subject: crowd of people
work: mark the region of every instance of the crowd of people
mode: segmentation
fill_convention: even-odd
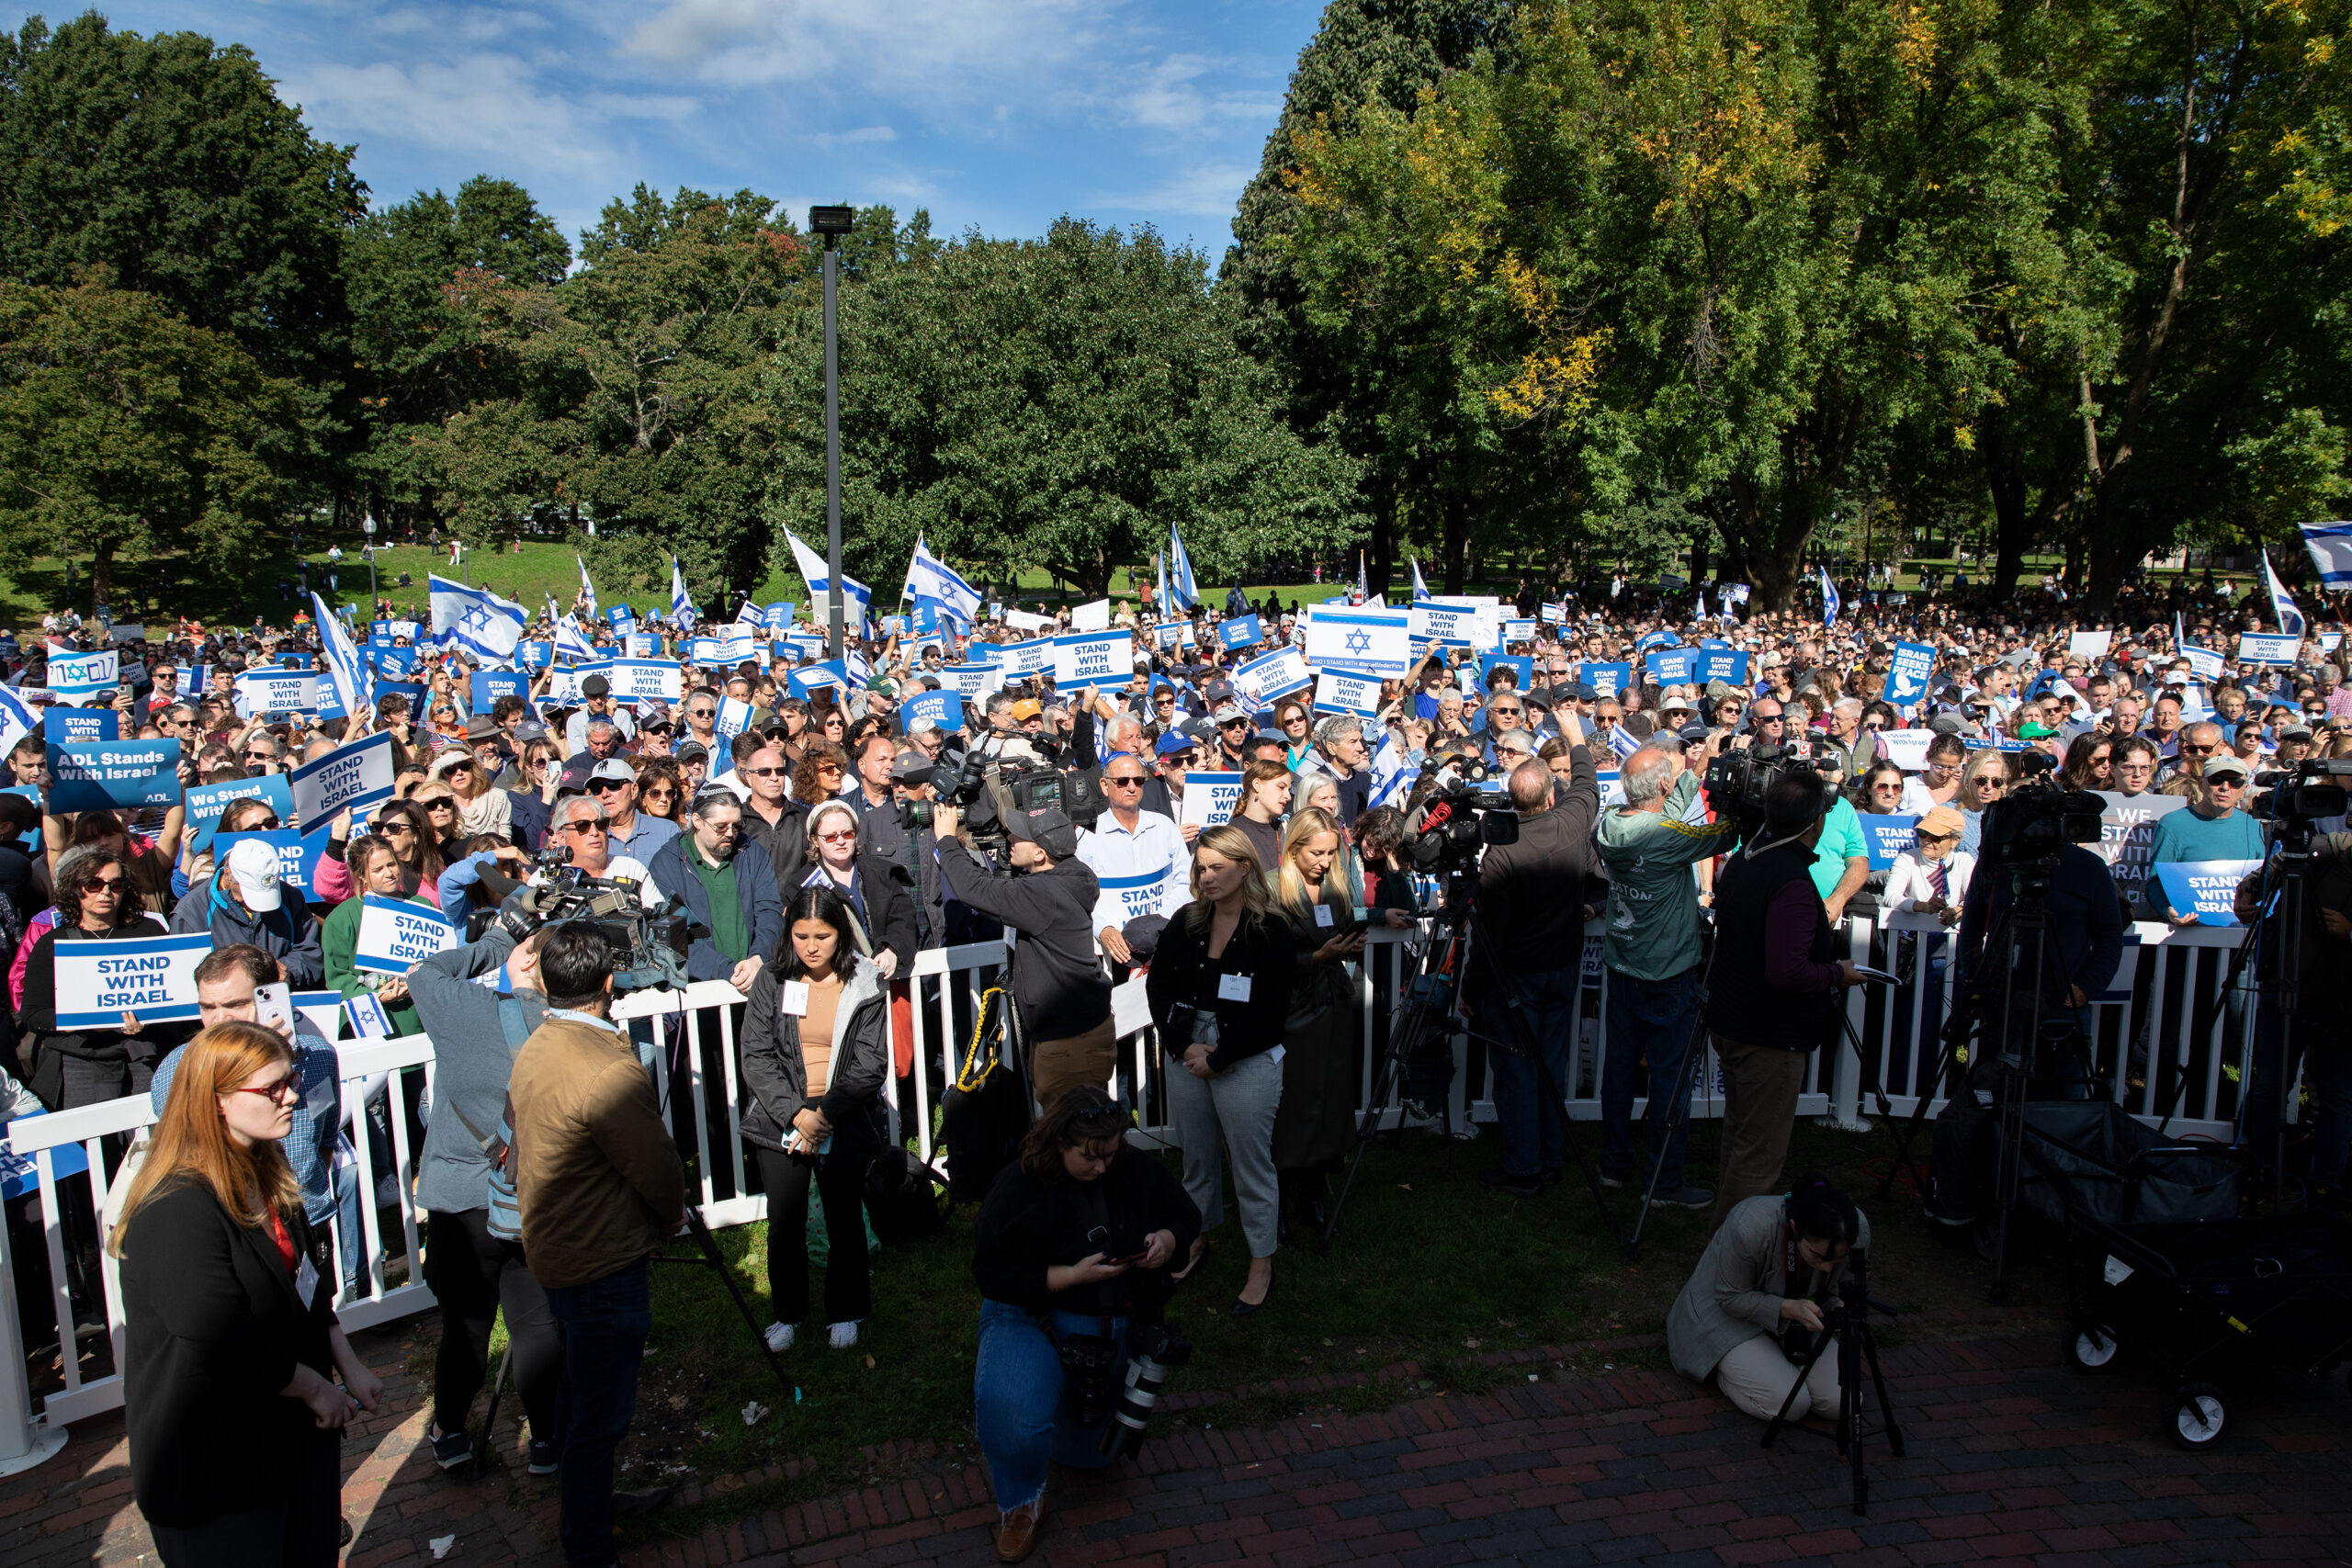
[[[1852,985],[1841,922],[1889,911],[1951,928],[1934,963],[1973,964],[2009,891],[1983,870],[1988,814],[2038,769],[2116,804],[2141,836],[2064,852],[2054,879],[2050,1006],[2082,1010],[2115,979],[2130,919],[2198,922],[2149,865],[2263,860],[2254,775],[2312,757],[2352,758],[2340,629],[2310,632],[2289,661],[2238,659],[2256,613],[2187,584],[2139,587],[2097,628],[2059,609],[1849,585],[1843,614],[1762,610],[1720,583],[1645,598],[1622,581],[1585,592],[1429,603],[1479,615],[1487,645],[1430,641],[1344,695],[1309,661],[1305,683],[1265,691],[1252,663],[1307,637],[1314,609],[1269,602],[1102,617],[1130,635],[1111,673],[1078,684],[1006,671],[1010,650],[1069,629],[1073,611],[870,625],[837,665],[748,612],[753,658],[703,664],[685,627],[646,619],[678,695],[624,703],[607,674],[566,670],[628,652],[620,633],[560,615],[588,651],[517,667],[523,690],[481,696],[488,660],[421,626],[361,627],[361,659],[411,689],[364,700],[313,625],[125,641],[119,686],[93,699],[121,739],[178,743],[176,803],[56,812],[50,663],[107,644],[97,625],[5,643],[12,789],[0,794],[0,940],[10,960],[5,1090],[22,1113],[149,1095],[156,1114],[105,1243],[120,1259],[135,1490],[167,1564],[333,1555],[333,1433],[382,1395],[334,1326],[334,1285],[359,1280],[370,1174],[353,1160],[334,1030],[264,1009],[275,987],[325,993],[434,1042],[433,1100],[373,1111],[423,1122],[413,1199],[428,1214],[423,1270],[443,1309],[430,1441],[447,1469],[476,1462],[468,1421],[503,1314],[536,1473],[560,1475],[567,1560],[605,1568],[614,1514],[660,1500],[612,1490],[650,1317],[646,1260],[687,1216],[684,1163],[637,1034],[609,1018],[616,953],[595,929],[532,920],[550,875],[613,878],[688,919],[684,976],[734,987],[746,1174],[769,1199],[770,1349],[791,1353],[817,1305],[827,1353],[859,1345],[874,1306],[863,1246],[832,1245],[820,1293],[807,1259],[810,1193],[830,1235],[857,1238],[868,1167],[941,1068],[910,1050],[922,953],[1007,933],[1027,1115],[988,1155],[946,1134],[957,1180],[984,1179],[973,1273],[984,1300],[975,1393],[1006,1562],[1026,1555],[1041,1529],[1048,1463],[1107,1463],[1089,1387],[1200,1269],[1231,1191],[1248,1265],[1232,1315],[1271,1309],[1281,1248],[1321,1236],[1361,1104],[1361,976],[1374,931],[1410,933],[1440,905],[1470,911],[1463,1008],[1476,1023],[1498,1134],[1487,1189],[1532,1199],[1567,1162],[1566,1096],[1588,1079],[1600,1100],[1602,1182],[1711,1219],[1713,1240],[1668,1325],[1675,1365],[1762,1416],[1793,1385],[1781,1325],[1808,1327],[1867,1225],[1827,1183],[1784,1175],[1798,1092]],[[62,945],[209,933],[193,1020],[60,1023]],[[2317,1114],[2305,1175],[2338,1188],[2352,1127],[2340,942],[2352,937],[2352,873],[2320,898],[2301,1031]],[[190,809],[381,735],[391,737],[389,795],[306,823],[261,793]],[[1434,801],[1463,786],[1516,821],[1478,860],[1476,902],[1419,847]],[[447,948],[399,974],[359,960],[369,898],[428,908],[452,928]],[[1702,1028],[1724,1077],[1724,1145],[1712,1189],[1688,1168],[1688,1090]],[[1114,987],[1141,978],[1161,1058],[1142,1082],[1122,1063]],[[308,667],[342,713],[255,711],[245,675]],[[1705,786],[1712,762],[1793,748],[1750,813]],[[64,1349],[101,1323],[97,1269],[69,1247]],[[27,1325],[55,1319],[39,1235],[14,1249]],[[1609,998],[1596,1061],[1578,1052],[1593,924]],[[1408,1122],[1440,1126],[1450,1057],[1408,1077]],[[1178,1172],[1125,1138],[1144,1097],[1182,1150]],[[280,1463],[227,1469],[225,1431],[246,1432]],[[2251,1101],[2300,1066],[2275,1036]],[[283,828],[305,836],[303,885],[265,837]],[[38,1233],[38,1192],[17,1183],[9,1220]],[[1824,1359],[1798,1403],[1834,1402],[1834,1359]]]

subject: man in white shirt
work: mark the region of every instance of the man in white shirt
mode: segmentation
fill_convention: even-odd
[[[569,748],[576,752],[586,745],[588,727],[592,718],[605,717],[617,728],[624,742],[634,738],[636,728],[633,717],[627,710],[617,709],[607,679],[601,674],[588,676],[580,685],[584,705],[571,716],[566,724],[566,738]]]
[[[1175,825],[1168,817],[1140,809],[1148,772],[1140,756],[1124,752],[1111,758],[1101,777],[1109,807],[1091,831],[1080,836],[1076,857],[1094,872],[1100,886],[1093,919],[1100,946],[1114,963],[1124,964],[1132,959],[1123,931],[1128,919],[1149,916],[1171,916],[1190,899],[1191,854]]]

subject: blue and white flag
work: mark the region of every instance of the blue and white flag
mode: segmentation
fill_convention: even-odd
[[[2224,660],[2219,652],[2191,646],[2187,641],[2182,615],[2177,611],[2174,636],[2174,651],[2177,656],[2188,660],[2193,675],[2199,681],[2210,682],[2219,680],[2223,674]]]
[[[311,596],[328,672],[337,696],[348,714],[373,714],[373,671],[362,661],[345,626],[328,613],[322,598],[314,592]]]
[[[1416,771],[1408,767],[1398,730],[1391,730],[1372,761],[1372,784],[1365,808],[1369,809],[1385,803],[1409,784]]]
[[[1621,760],[1629,757],[1641,749],[1642,742],[1624,729],[1622,724],[1613,725],[1607,739],[1611,751]]]
[[[813,551],[787,529],[784,534],[794,554],[797,565],[818,602],[811,606],[820,626],[831,626],[829,565],[825,558]],[[842,578],[843,620],[845,630],[853,636],[862,627],[863,620],[869,612],[872,594],[870,588],[844,573]]]
[[[1359,602],[1369,603],[1370,597],[1368,584],[1368,563],[1363,550],[1359,550],[1359,572],[1357,585],[1357,593]]]
[[[902,596],[935,600],[943,610],[968,625],[978,620],[981,604],[981,593],[956,572],[929,551],[922,538],[919,536],[911,558]]]
[[[2263,568],[2268,591],[2281,634],[2301,637],[2307,624],[2269,562],[2266,547],[2262,552]]]
[[[2324,589],[2331,591],[2352,590],[2352,522],[2307,523],[2301,525],[2303,540]]]
[[[1430,593],[1417,558],[1413,558],[1411,564],[1413,584],[1412,589],[1412,598],[1416,601],[1424,601],[1430,598]]]
[[[0,755],[5,755],[24,734],[41,732],[42,726],[13,690],[0,686]]]
[[[556,622],[555,654],[560,658],[567,657],[581,660],[591,660],[596,657],[593,641],[571,615],[566,614]]]
[[[582,588],[582,596],[585,602],[587,615],[592,618],[597,617],[601,613],[598,597],[584,564],[584,559],[576,553],[575,560],[579,567]]]
[[[1841,602],[1837,589],[1825,566],[1817,568],[1824,609],[1824,626],[1834,626],[1840,613]]]
[[[1193,569],[1176,529],[1171,525],[1170,535],[1169,567],[1172,574],[1169,586],[1173,601],[1180,608],[1190,610],[1198,604],[1197,586]]]
[[[428,579],[435,634],[486,662],[510,663],[528,618],[522,605],[503,600],[485,588],[474,588],[433,574]]]
[[[1169,581],[1165,551],[1155,555],[1155,565],[1157,570],[1159,592],[1158,606],[1163,615],[1169,613],[1171,607],[1169,593]]]
[[[673,622],[682,628],[690,626],[695,617],[688,594],[681,563],[673,555],[671,610]]]

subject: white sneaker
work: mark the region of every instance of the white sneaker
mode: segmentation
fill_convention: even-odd
[[[829,1341],[831,1349],[840,1350],[854,1348],[858,1343],[860,1332],[860,1322],[854,1320],[835,1323],[829,1325],[830,1336]]]
[[[771,1324],[765,1332],[765,1341],[770,1351],[780,1353],[790,1350],[796,1342],[797,1325],[777,1322]]]

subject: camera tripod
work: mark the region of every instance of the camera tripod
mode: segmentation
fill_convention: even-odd
[[[1328,1214],[1321,1243],[1328,1249],[1368,1150],[1378,1134],[1381,1112],[1429,1037],[1447,1021],[1495,1050],[1518,1055],[1521,1049],[1512,1042],[1473,1030],[1460,1012],[1461,987],[1469,964],[1483,953],[1469,931],[1476,898],[1476,873],[1460,871],[1451,875],[1436,919],[1444,935],[1421,950],[1404,1009],[1398,1013],[1361,1118],[1347,1174]],[[1529,1053],[1536,1068],[1541,1094],[1558,1106],[1563,1123],[1563,1147],[1573,1154],[1589,1187],[1597,1213],[1623,1247],[1625,1235],[1609,1208],[1597,1171],[1576,1136],[1576,1124],[1564,1087],[1555,1082],[1540,1048]],[[1504,1005],[1521,1013],[1528,1010],[1519,988],[1488,953],[1486,970]],[[1543,1107],[1536,1110],[1539,1141]]]
[[[1768,1450],[1789,1423],[1789,1410],[1832,1339],[1837,1340],[1839,1407],[1831,1438],[1850,1465],[1854,1514],[1867,1516],[1869,1482],[1865,1461],[1865,1439],[1883,1435],[1894,1458],[1905,1458],[1905,1449],[1867,1314],[1873,1309],[1892,1316],[1894,1311],[1868,1295],[1866,1250],[1857,1247],[1849,1254],[1849,1274],[1838,1285],[1840,1307],[1815,1337],[1781,1406],[1767,1425],[1760,1445]],[[1862,1372],[1866,1364],[1882,1421],[1875,1428],[1865,1424]]]
[[[653,1254],[648,1261],[707,1267],[718,1275],[760,1353],[763,1356],[786,1394],[797,1402],[800,1391],[784,1369],[775,1351],[768,1347],[765,1336],[732,1269],[718,1247],[714,1236],[697,1207],[689,1204],[685,1212],[684,1228],[695,1238],[700,1256],[684,1256],[662,1252]],[[865,1237],[861,1235],[847,1239],[831,1238],[833,1246],[865,1246]]]

